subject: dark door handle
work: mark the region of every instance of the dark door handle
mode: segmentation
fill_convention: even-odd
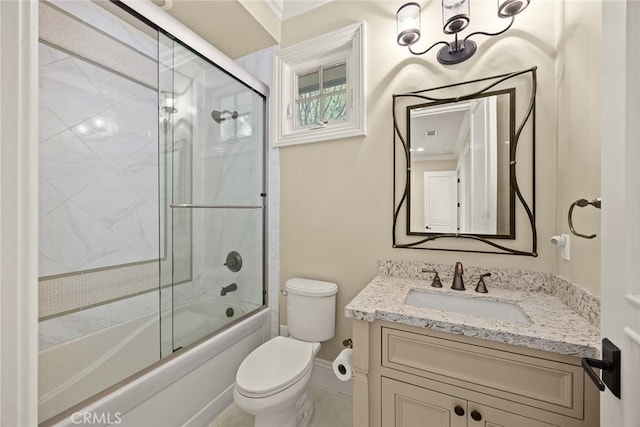
[[[621,398],[621,350],[606,338],[602,339],[602,360],[590,358],[583,358],[581,364],[588,376],[596,385],[600,391],[605,391],[607,386],[615,396]],[[592,368],[596,368],[602,370],[602,380],[596,371]]]
[[[464,409],[460,406],[456,406],[454,409],[455,414],[459,416],[464,416],[465,414],[465,413]]]
[[[481,415],[478,411],[475,410],[470,413],[471,418],[476,421],[480,421],[482,420],[482,416]]]

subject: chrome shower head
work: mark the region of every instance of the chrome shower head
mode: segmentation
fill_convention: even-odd
[[[236,111],[223,110],[223,111],[214,110],[211,112],[211,116],[214,121],[219,124],[223,121],[227,119],[228,117],[222,117],[223,114],[230,114],[230,115],[230,118],[235,120],[238,116],[238,112]]]

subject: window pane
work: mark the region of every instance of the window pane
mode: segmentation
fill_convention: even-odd
[[[324,122],[346,121],[346,63],[341,63],[315,71],[298,75],[298,122],[297,126],[301,127],[315,125]]]
[[[313,96],[317,96],[319,93],[320,71],[315,71],[310,73],[301,75],[298,76],[298,98],[301,99],[308,98]]]
[[[331,67],[325,68],[323,71],[323,94],[346,89],[346,64],[342,63]]]
[[[311,100],[298,103],[298,126],[305,126],[312,125],[318,123],[319,119],[318,114],[319,100],[320,99],[316,98]]]
[[[252,131],[252,114],[249,113],[238,117],[236,122],[237,130],[237,137],[239,138],[252,136],[253,132]]]
[[[347,116],[346,93],[340,93],[333,95],[327,95],[323,97],[324,107],[324,121],[329,122],[342,121],[346,120]]]

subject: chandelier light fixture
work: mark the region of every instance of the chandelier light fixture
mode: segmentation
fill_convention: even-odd
[[[477,49],[477,45],[471,38],[476,35],[497,36],[507,31],[513,24],[516,15],[525,10],[530,3],[530,0],[497,0],[497,17],[510,19],[508,25],[501,31],[494,33],[478,31],[469,34],[463,39],[459,39],[458,33],[467,28],[470,22],[470,0],[442,0],[443,33],[454,36],[454,40],[450,42],[444,41],[438,41],[423,51],[414,51],[412,45],[419,41],[421,36],[421,27],[420,22],[421,6],[415,2],[406,3],[399,8],[396,14],[397,32],[397,41],[400,46],[408,46],[409,51],[415,55],[421,55],[440,45],[445,45],[438,51],[437,58],[442,65],[453,65],[464,61],[473,56]]]

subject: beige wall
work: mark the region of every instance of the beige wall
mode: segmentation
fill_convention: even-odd
[[[437,63],[432,52],[416,58],[395,43],[395,13],[400,4],[396,1],[349,1],[337,0],[306,14],[283,22],[281,46],[287,46],[361,20],[367,20],[367,100],[368,132],[366,137],[281,148],[281,287],[288,278],[299,276],[334,281],[339,285],[336,337],[322,348],[320,358],[331,359],[339,352],[341,341],[351,335],[351,321],[343,317],[343,307],[375,276],[377,261],[382,258],[414,260],[453,264],[458,260],[465,264],[492,267],[510,267],[552,272],[556,265],[556,249],[544,241],[556,231],[556,145],[557,113],[555,49],[556,35],[555,4],[550,0],[532,2],[530,8],[516,20],[515,28],[503,36],[490,39],[478,37],[479,49],[475,57],[465,63],[445,68]],[[538,65],[537,130],[537,179],[536,210],[539,235],[539,258],[530,257],[400,249],[392,249],[392,188],[393,184],[391,95],[461,81],[529,68]],[[496,1],[486,0],[474,5],[474,25],[484,29],[497,28],[504,24],[495,17]],[[438,2],[431,2],[423,9],[422,26],[426,42],[439,36],[441,15]],[[282,310],[282,322],[286,323],[286,311]]]
[[[592,199],[600,196],[600,148],[601,106],[602,6],[601,1],[566,0],[558,6],[558,19],[561,30],[559,34],[557,67],[558,101],[558,170],[557,174],[558,204],[557,214],[558,232],[569,233],[567,214],[570,204],[578,198]],[[571,236],[571,262],[565,261],[557,257],[557,272],[571,282],[581,285],[595,294],[600,294],[600,237],[590,240]],[[600,234],[601,212],[592,206],[574,210],[574,224],[577,230],[585,234]],[[548,241],[549,235],[540,235],[544,245]]]

